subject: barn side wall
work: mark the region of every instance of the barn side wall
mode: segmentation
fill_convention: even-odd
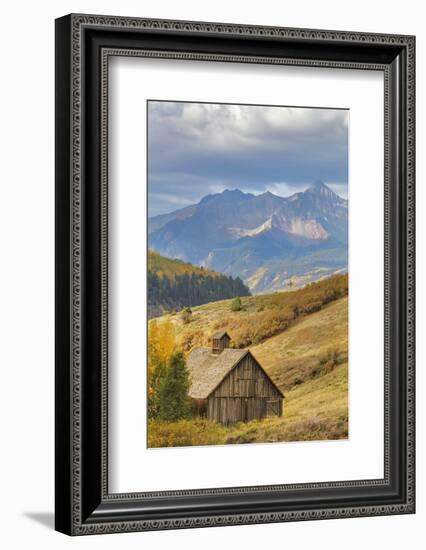
[[[220,397],[216,398],[209,398],[208,403],[207,415],[208,419],[224,424],[230,424],[241,421],[247,421],[255,419],[260,419],[266,417],[266,400],[263,398]]]
[[[208,398],[207,417],[211,420],[225,424],[264,418],[267,414],[267,401],[276,400],[279,417],[282,413],[282,397],[276,388],[251,356],[247,355],[240,363],[222,382]]]

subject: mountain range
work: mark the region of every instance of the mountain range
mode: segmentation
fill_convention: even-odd
[[[239,276],[254,293],[285,289],[292,286],[299,286],[328,275],[347,269],[348,255],[348,203],[321,181],[317,181],[304,191],[283,198],[270,192],[256,195],[235,189],[205,196],[197,203],[169,213],[150,218],[148,224],[148,244],[149,248],[169,257],[183,260],[233,276]]]

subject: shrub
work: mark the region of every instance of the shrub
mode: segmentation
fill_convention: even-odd
[[[192,312],[191,308],[188,307],[184,309],[182,313],[182,320],[183,324],[187,324],[191,322],[192,318]]]
[[[194,347],[200,346],[204,344],[204,339],[205,335],[204,331],[199,330],[195,330],[185,335],[182,339],[182,349],[186,352],[190,350]]]
[[[311,374],[311,378],[315,378],[316,377],[321,373],[321,369],[318,367],[316,367],[312,369]]]
[[[234,312],[243,310],[242,309],[242,303],[240,298],[238,298],[240,297],[234,298],[231,303],[231,311],[235,311]]]
[[[196,418],[189,420],[180,420],[176,422],[166,422],[155,420],[150,420],[148,426],[148,448],[192,446],[222,444],[224,443],[224,434],[226,434],[226,429],[219,424],[200,418]]]
[[[319,358],[319,363],[322,367],[319,372],[322,374],[326,374],[334,369],[338,365],[342,362],[342,357],[337,348],[332,349],[330,348],[323,354]]]
[[[251,432],[244,432],[246,433],[236,434],[238,435],[228,437],[225,442],[227,444],[242,444],[253,443],[256,441],[256,437],[255,433]]]
[[[261,335],[257,335],[253,337],[252,341],[252,345],[256,345],[260,343],[262,341],[262,337]]]

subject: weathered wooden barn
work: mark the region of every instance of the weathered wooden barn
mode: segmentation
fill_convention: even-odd
[[[229,348],[230,338],[226,332],[220,332],[213,335],[212,342],[212,348],[196,348],[191,351],[187,359],[187,366],[190,376],[190,386],[189,395],[195,402],[200,413],[211,420],[225,424],[282,415],[282,402],[284,395],[271,379],[248,349],[235,349]]]

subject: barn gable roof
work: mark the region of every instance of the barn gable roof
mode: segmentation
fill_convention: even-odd
[[[187,360],[187,366],[190,376],[190,383],[189,396],[196,399],[206,399],[210,394],[233,368],[248,352],[248,350],[227,348],[223,350],[220,354],[213,354],[210,348],[195,348],[189,354]]]
[[[284,395],[260,364],[248,349],[235,349],[229,348],[225,349],[219,354],[213,354],[210,348],[194,348],[187,357],[187,366],[190,376],[190,381],[189,396],[195,399],[205,399],[217,388],[222,381],[245,356],[249,354],[280,394],[283,398]]]

